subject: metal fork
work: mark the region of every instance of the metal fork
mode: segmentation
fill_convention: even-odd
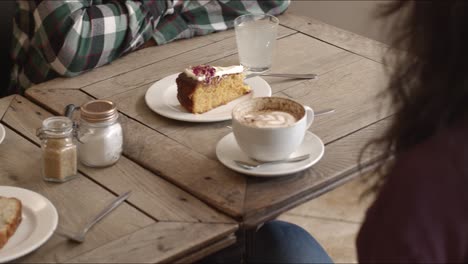
[[[290,74],[272,73],[264,73],[259,75],[261,75],[261,76],[280,77],[284,78],[301,79],[315,79],[317,78],[317,74]]]
[[[113,210],[116,208],[130,196],[131,192],[132,191],[128,191],[118,197],[101,211],[101,212],[92,219],[78,232],[74,234],[69,233],[62,230],[63,231],[56,231],[56,233],[69,239],[75,242],[80,243],[84,242],[86,234],[91,228],[93,226]]]
[[[317,74],[291,74],[273,73],[248,73],[245,78],[247,79],[253,77],[258,76],[262,76],[279,77],[293,79],[315,79],[318,77]]]

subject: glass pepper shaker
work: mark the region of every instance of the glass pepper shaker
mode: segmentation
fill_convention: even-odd
[[[80,117],[78,133],[78,154],[80,162],[89,167],[104,167],[113,165],[118,161],[121,155],[123,146],[123,134],[121,125],[118,120],[119,116],[116,106],[113,102],[105,100],[94,100],[85,104],[80,107]]]
[[[73,123],[68,117],[51,117],[44,120],[41,128],[38,129],[37,136],[41,139],[42,159],[42,173],[44,180],[52,182],[65,182],[77,176],[77,147],[73,139]]]

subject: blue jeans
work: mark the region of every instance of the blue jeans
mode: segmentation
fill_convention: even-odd
[[[248,263],[334,263],[321,246],[307,231],[296,225],[281,221],[272,221],[266,223],[259,229],[255,235],[254,247],[253,254],[247,260]]]

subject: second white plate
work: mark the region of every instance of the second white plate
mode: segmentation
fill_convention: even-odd
[[[5,136],[6,132],[5,134],[5,130],[2,124],[0,124],[0,143],[4,140]]]
[[[4,186],[0,186],[0,195],[6,197],[13,197],[19,199],[22,203],[22,220],[13,236],[8,241],[4,247],[0,251],[0,263],[11,261],[32,252],[43,244],[53,235],[58,223],[58,215],[56,209],[50,201],[42,195],[26,189],[16,187]]]
[[[244,82],[252,88],[252,92],[237,99],[225,105],[220,106],[212,110],[202,114],[194,114],[187,111],[181,106],[177,98],[177,86],[175,81],[179,73],[177,73],[166,77],[156,82],[147,91],[145,97],[146,103],[150,109],[159,114],[168,118],[182,121],[195,122],[213,122],[229,120],[231,119],[231,112],[235,105],[239,103],[255,97],[266,97],[271,96],[271,88],[265,80],[258,76],[246,79]]]

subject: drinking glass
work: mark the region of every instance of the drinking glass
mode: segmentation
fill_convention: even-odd
[[[237,17],[234,22],[240,64],[244,66],[247,72],[257,74],[263,73],[267,71],[271,68],[272,64],[273,53],[276,45],[277,27],[278,29],[279,19],[271,15],[265,14],[248,14]]]

